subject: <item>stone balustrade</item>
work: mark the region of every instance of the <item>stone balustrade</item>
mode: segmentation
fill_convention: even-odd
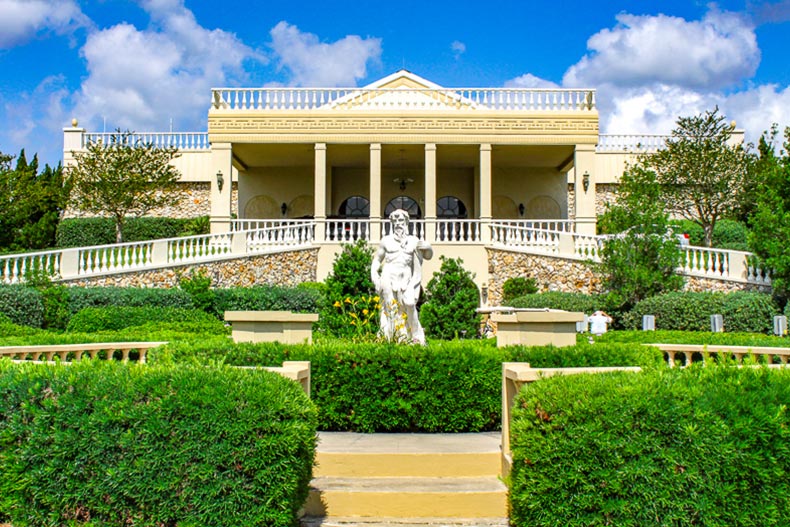
[[[315,248],[323,244],[337,244],[365,240],[375,243],[390,231],[390,222],[382,219],[350,218],[317,220],[233,220],[230,232],[206,235],[0,256],[0,282],[8,284],[22,282],[29,271],[44,271],[55,279],[71,281],[120,273],[135,272],[297,250]],[[433,244],[477,245],[518,253],[549,256],[561,260],[573,260],[581,262],[599,262],[606,237],[577,233],[573,220],[524,220],[486,221],[478,219],[452,219],[439,218],[413,220],[409,226],[410,233]],[[704,280],[727,282],[767,289],[771,283],[770,274],[751,253],[683,245],[681,263],[677,271],[697,282]]]
[[[740,364],[746,356],[752,355],[768,358],[768,362],[778,361],[778,366],[787,365],[790,360],[790,348],[750,346],[712,345],[699,345],[654,343],[646,345],[657,347],[665,354],[665,358],[670,367],[675,366],[679,357],[683,357],[683,365],[691,364],[695,355],[703,357],[714,355],[734,358]]]
[[[108,144],[116,142],[121,138],[125,139],[123,143],[130,146],[141,145],[151,145],[156,148],[175,148],[179,151],[210,151],[210,144],[207,132],[157,132],[131,133],[125,136],[116,132],[104,132],[100,133],[82,133],[82,144],[83,148],[95,143]]]
[[[101,358],[110,361],[118,359],[125,362],[131,360],[145,365],[148,350],[167,344],[167,342],[116,342],[112,343],[91,343],[50,345],[8,346],[0,347],[0,359],[7,358],[16,362],[54,362],[57,357],[59,364],[69,365],[70,361],[81,361],[86,355],[91,359]],[[307,361],[284,361],[281,367],[255,367],[237,366],[241,369],[261,369],[273,372],[298,383],[309,398],[311,391],[311,363]],[[132,355],[132,351],[138,351],[137,356]]]
[[[596,151],[600,153],[633,153],[637,154],[646,153],[652,153],[663,148],[668,140],[671,136],[667,135],[649,134],[600,134]]]
[[[511,88],[399,88],[221,88],[212,90],[211,111],[289,111],[353,109],[406,110],[416,110],[481,109],[499,111],[596,111],[595,89],[533,89]]]
[[[145,363],[148,350],[167,344],[167,342],[114,342],[110,343],[92,343],[48,345],[8,346],[0,347],[0,358],[4,357],[19,361],[29,360],[36,361],[53,361],[56,357],[61,361],[80,360],[86,355],[92,359],[101,358],[113,361],[117,355],[122,361],[135,360],[141,363]],[[131,353],[137,352],[136,359]]]

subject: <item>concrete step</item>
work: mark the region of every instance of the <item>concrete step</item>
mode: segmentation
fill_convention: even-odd
[[[496,433],[470,434],[367,434],[345,433],[320,433],[314,475],[320,477],[477,477],[499,475],[501,468],[500,434]]]
[[[499,434],[378,434],[320,433],[317,453],[317,465],[309,499],[305,505],[305,520],[317,525],[363,525],[373,527],[388,525],[507,525],[507,491],[499,476],[501,466]]]
[[[301,520],[301,527],[509,527],[508,518],[481,518],[469,519],[447,518],[340,518],[306,517]]]

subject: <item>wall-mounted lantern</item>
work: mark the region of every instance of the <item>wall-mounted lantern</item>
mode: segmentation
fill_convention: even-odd
[[[523,203],[519,203],[518,208],[519,216],[522,217],[524,216],[525,210],[525,206]]]
[[[224,184],[224,177],[221,170],[219,170],[216,175],[217,186],[219,191],[221,192],[223,188]]]
[[[582,184],[584,192],[587,193],[589,187],[590,181],[590,176],[589,174],[586,170],[582,177]]]
[[[284,201],[281,205],[280,209],[282,213],[283,216],[285,216],[287,212],[288,208],[287,204]]]

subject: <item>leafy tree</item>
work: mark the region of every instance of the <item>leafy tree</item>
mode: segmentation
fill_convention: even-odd
[[[54,246],[56,229],[68,199],[69,185],[64,179],[61,165],[54,168],[46,165],[43,171],[39,173],[38,160],[36,155],[29,163],[23,149],[17,159],[16,168],[11,168],[12,156],[0,154],[0,248],[15,250],[44,249]]]
[[[679,245],[669,226],[669,219],[661,200],[662,187],[653,179],[646,177],[647,168],[637,165],[623,175],[615,204],[609,207],[606,214],[607,229],[621,234],[610,236],[605,242],[601,251],[601,265],[604,277],[604,285],[609,292],[607,302],[611,310],[627,310],[643,299],[667,291],[678,290],[684,281],[676,272],[680,259]]]
[[[464,338],[472,338],[477,337],[480,327],[480,316],[476,310],[479,306],[479,292],[472,273],[463,267],[461,259],[441,257],[442,262],[439,272],[435,274],[428,283],[425,293],[426,301],[422,306],[420,312],[420,319],[426,333],[430,337],[443,339]]]
[[[155,208],[174,205],[180,197],[172,191],[179,178],[179,171],[169,162],[178,156],[177,150],[171,147],[163,148],[136,139],[131,132],[117,132],[110,137],[109,143],[95,142],[88,145],[86,151],[73,152],[77,164],[68,170],[73,181],[74,189],[72,196],[76,207],[84,211],[99,215],[108,215],[114,219],[116,230],[116,241],[120,243],[123,239],[122,230],[126,216],[141,216]]]
[[[787,151],[790,147],[790,126],[784,129],[784,149],[777,154],[774,147],[778,130],[775,125],[771,131],[764,134],[760,141],[758,166],[761,172],[761,185],[757,196],[755,210],[750,219],[751,228],[749,243],[751,248],[771,270],[772,284],[775,295],[784,300],[790,295],[790,247],[788,243],[790,236],[790,156]]]
[[[658,199],[665,204],[667,212],[673,216],[688,219],[700,225],[704,231],[704,244],[710,247],[714,228],[718,219],[735,216],[748,190],[748,175],[751,155],[743,145],[734,145],[731,141],[733,128],[716,109],[700,115],[679,118],[666,147],[654,153],[641,156],[636,164],[628,169],[634,181],[652,190],[644,198]]]

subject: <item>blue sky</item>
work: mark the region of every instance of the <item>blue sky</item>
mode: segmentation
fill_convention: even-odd
[[[232,0],[213,2],[186,0],[0,0],[0,153],[17,154],[22,147],[51,165],[62,159],[62,130],[74,117],[90,131],[125,129],[141,131],[204,131],[211,87],[233,86],[363,86],[403,67],[438,84],[453,87],[581,87],[598,89],[602,133],[668,133],[679,115],[694,115],[717,106],[755,141],[774,121],[782,127],[790,125],[790,69],[787,65],[790,40],[790,0],[728,0],[715,3],[688,1],[624,1],[617,3],[580,1],[535,2],[494,0],[487,2],[405,0],[390,2],[368,2],[299,0],[291,2]]]

